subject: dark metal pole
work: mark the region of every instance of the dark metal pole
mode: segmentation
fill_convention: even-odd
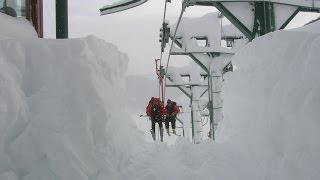
[[[210,70],[208,74],[208,94],[209,100],[209,104],[208,108],[209,107],[210,118],[211,132],[210,130],[211,134],[211,137],[214,141],[215,139],[215,127],[214,116],[213,99],[213,93],[212,95],[213,91],[212,76],[212,71]]]
[[[193,103],[192,102],[193,98],[192,85],[191,88],[191,96],[190,100],[191,108],[191,116],[192,130],[192,142],[195,143],[194,134],[195,134],[194,129],[194,123],[193,112],[194,114],[193,109]]]
[[[261,1],[259,2],[255,2],[254,6],[255,8],[255,20],[254,24],[253,33],[254,37],[257,33],[260,36],[267,34],[267,33],[275,31],[275,20],[274,7],[272,2],[269,2]]]
[[[68,38],[68,0],[56,0],[56,38],[59,39],[64,39]]]

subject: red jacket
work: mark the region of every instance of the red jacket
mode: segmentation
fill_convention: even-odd
[[[146,114],[149,116],[153,115],[152,114],[152,107],[154,104],[158,104],[160,107],[160,115],[163,116],[166,114],[165,111],[165,110],[162,104],[159,99],[160,98],[154,98],[153,100],[152,98],[146,108]]]
[[[166,108],[166,116],[170,116],[174,115],[176,118],[176,115],[180,113],[180,110],[178,106],[172,102],[172,103],[166,105],[165,110]],[[170,109],[173,108],[173,112],[169,114],[168,110]],[[174,107],[171,107],[172,106]]]

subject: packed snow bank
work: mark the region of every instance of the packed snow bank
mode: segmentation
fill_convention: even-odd
[[[318,138],[320,135],[320,93],[320,86],[319,71],[320,63],[319,59],[320,37],[320,33],[314,33],[287,31],[279,31],[256,39],[235,56],[232,62],[238,69],[226,79],[225,109],[226,113],[225,124],[219,128],[223,129],[218,137],[231,144],[236,149],[243,152],[249,159],[242,163],[254,163],[255,165],[253,172],[259,175],[260,179],[310,179],[314,180],[320,178],[320,174],[319,170],[320,164],[320,142]]]
[[[132,129],[133,125],[128,119],[124,110],[124,73],[126,69],[128,59],[126,55],[118,51],[116,47],[94,37],[88,37],[83,39],[63,40],[0,40],[0,47],[0,125],[0,179],[12,180],[16,179],[29,180],[41,179],[52,180],[81,180],[94,179],[99,176],[102,170],[106,171],[110,168],[117,167],[120,157],[115,154],[100,155],[116,151],[119,155],[131,149],[130,141],[133,137],[135,142],[139,139]],[[105,157],[112,165],[106,166]]]
[[[0,39],[17,38],[37,38],[38,36],[36,32],[31,23],[24,18],[23,17],[19,18],[12,17],[2,13],[0,13],[0,20],[1,24],[0,29]]]

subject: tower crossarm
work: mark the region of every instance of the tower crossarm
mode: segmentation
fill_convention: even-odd
[[[185,5],[187,1],[189,6],[214,6],[234,25],[250,40],[253,40],[255,37],[263,35],[277,30],[284,29],[295,16],[300,12],[320,12],[320,0],[188,0],[190,1],[184,0]]]
[[[255,2],[264,2],[262,1],[268,2],[275,3],[283,5],[287,5],[300,7],[304,9],[317,10],[319,11],[320,7],[320,1],[316,0],[189,0],[189,5],[196,5],[211,6],[216,2],[224,3],[229,2],[246,2],[250,3]],[[185,1],[187,0],[183,0]]]

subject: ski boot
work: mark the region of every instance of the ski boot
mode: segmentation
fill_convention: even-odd
[[[166,129],[166,131],[169,137],[170,135],[171,137],[169,129]]]
[[[175,129],[172,129],[174,135],[175,134],[176,136],[176,132]]]
[[[164,129],[162,127],[160,130],[160,134],[161,142],[163,142],[163,133]]]
[[[156,140],[155,137],[155,130],[151,129],[150,131],[153,139],[155,141]]]

